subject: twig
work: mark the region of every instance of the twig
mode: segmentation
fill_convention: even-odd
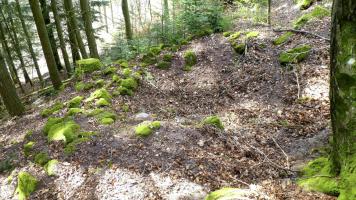
[[[296,77],[297,86],[298,90],[297,95],[298,99],[300,99],[300,89],[301,91],[300,86],[298,74],[296,71],[293,71]]]
[[[285,156],[286,158],[287,168],[290,169],[289,158],[289,157],[285,152],[282,147],[278,144],[276,140],[272,137],[273,142],[276,144],[276,145],[282,152]]]
[[[319,35],[311,32],[301,30],[289,29],[273,29],[273,31],[278,32],[289,32],[287,31],[291,32],[304,34],[308,34],[313,36],[324,40],[329,42],[331,41],[330,39]]]

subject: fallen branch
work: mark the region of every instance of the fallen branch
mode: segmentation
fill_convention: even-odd
[[[313,36],[324,40],[329,42],[331,41],[330,39],[319,35],[311,32],[301,30],[289,29],[273,29],[273,31],[278,32],[291,32],[304,34],[308,34]]]

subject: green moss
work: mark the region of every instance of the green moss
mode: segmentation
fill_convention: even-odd
[[[287,32],[283,34],[273,41],[274,46],[275,45],[279,45],[283,44],[288,41],[289,41],[290,37],[294,35],[295,34],[291,32]]]
[[[76,75],[79,75],[85,73],[90,73],[101,69],[102,65],[102,64],[99,59],[93,58],[90,58],[86,59],[78,60],[76,64],[77,64],[76,71]]]
[[[45,164],[44,169],[45,169],[45,173],[46,172],[48,176],[52,176],[56,174],[55,171],[56,171],[56,167],[59,162],[57,160],[53,159],[49,161]]]
[[[117,70],[117,68],[113,66],[111,66],[106,68],[105,68],[102,73],[104,75],[106,75],[115,74]]]
[[[226,37],[228,37],[232,35],[234,33],[230,31],[226,31],[228,32],[223,32],[223,36]]]
[[[245,198],[241,196],[244,194],[240,189],[236,188],[223,188],[212,192],[205,197],[205,200],[226,200],[241,199],[241,198],[245,199]]]
[[[24,138],[27,140],[30,138],[31,138],[31,137],[33,134],[33,130],[31,130],[27,132]]]
[[[123,70],[122,73],[125,78],[126,76],[126,78],[131,76],[132,72],[132,70],[128,68],[127,68]]]
[[[320,157],[320,158],[314,160],[308,163],[306,167],[303,168],[302,172],[302,176],[298,181],[298,185],[299,185],[307,190],[312,191],[316,191],[321,192],[332,195],[336,195],[336,196],[340,193],[337,180],[333,177],[335,176],[332,172],[332,165],[328,158],[324,157]]]
[[[36,178],[30,174],[26,172],[19,172],[18,177],[18,182],[17,187],[15,192],[18,193],[18,199],[20,200],[24,200],[28,199],[28,198],[32,192],[34,192],[37,186],[38,182]]]
[[[100,121],[101,124],[105,125],[109,125],[114,123],[116,121],[114,119],[110,118],[102,118]]]
[[[294,27],[295,29],[299,29],[301,28],[307,23],[311,20],[316,18],[321,19],[327,16],[331,16],[329,15],[331,14],[329,10],[321,6],[316,6],[311,12],[304,15],[298,18],[294,23]]]
[[[255,38],[259,36],[259,32],[257,31],[249,31],[251,32],[247,32],[246,35],[246,39],[248,39]]]
[[[229,40],[232,41],[237,39],[241,36],[241,32],[239,31],[240,32],[236,32],[232,34],[231,33]]]
[[[75,90],[78,91],[84,91],[92,89],[94,86],[94,85],[95,84],[91,83],[77,82],[75,86]]]
[[[47,121],[43,129],[44,135],[48,135],[49,130],[56,124],[61,123],[65,120],[61,118],[52,118],[50,117]]]
[[[83,110],[79,108],[70,108],[67,113],[68,116],[73,116],[80,113],[83,113]]]
[[[40,114],[43,117],[48,117],[53,114],[57,112],[63,108],[64,108],[64,104],[59,102],[56,102],[54,105],[49,108],[42,110]]]
[[[34,159],[35,163],[41,166],[44,166],[50,159],[50,158],[47,153],[43,152],[41,152],[37,154],[36,153],[35,160]]]
[[[128,89],[135,90],[138,86],[138,84],[136,80],[132,78],[125,78],[127,79],[123,79],[121,82],[120,86]]]
[[[123,87],[120,86],[117,90],[118,91],[120,95],[125,95],[132,96],[134,94],[133,90]]]
[[[171,62],[173,58],[173,55],[171,54],[165,54],[164,56],[163,54],[163,59],[162,57],[163,61],[167,62]]]
[[[100,79],[96,81],[95,82],[95,86],[100,88],[104,86],[105,84],[105,80],[101,79]]]
[[[95,90],[93,93],[91,93],[90,97],[85,100],[85,102],[89,102],[94,100],[97,99],[103,98],[110,102],[111,102],[111,98],[112,98],[108,91],[104,88],[103,88]]]
[[[102,109],[97,109],[93,110],[90,114],[89,112],[89,116],[93,116],[101,122],[99,123],[102,123],[104,119],[105,124],[109,121],[115,121],[117,119],[117,115],[114,113],[107,111],[106,111]],[[113,120],[108,120],[109,118]]]
[[[146,137],[152,134],[154,130],[156,130],[160,128],[161,127],[161,123],[159,121],[149,122],[147,121],[142,123],[135,128],[135,134],[140,137]]]
[[[144,55],[143,56],[141,60],[142,62],[148,65],[152,65],[156,63],[157,63],[157,59],[155,55],[152,53],[148,53]]]
[[[210,125],[215,126],[215,127],[223,130],[224,128],[224,127],[219,117],[217,116],[208,116],[210,117],[206,117],[202,122],[203,125]]]
[[[110,104],[105,98],[101,98],[97,100],[95,104],[95,105],[100,107],[109,106]]]
[[[84,98],[83,96],[77,96],[73,98],[69,101],[67,103],[68,108],[79,108],[81,104],[81,103]]]
[[[304,45],[297,47],[286,51],[281,53],[279,57],[279,62],[282,64],[294,63],[298,63],[304,60],[308,55],[311,49],[311,46],[307,45]]]
[[[35,142],[31,141],[27,143],[23,146],[24,150],[23,149],[24,153],[25,157],[26,157],[30,155],[33,148],[35,144]]]
[[[195,53],[196,52],[194,52],[190,50],[189,50],[185,52],[183,58],[184,56],[185,66],[191,66],[189,67],[196,65],[197,63],[197,57]]]
[[[313,4],[315,0],[299,0],[298,3],[299,6],[301,10],[303,10],[307,9]]]
[[[78,145],[84,142],[90,141],[90,139],[88,138],[78,138],[74,140],[66,145],[64,149],[64,153],[67,155],[69,155],[75,152],[77,148],[77,144]]]
[[[161,61],[157,63],[156,67],[159,69],[168,69],[170,67],[171,63],[169,62],[163,61]]]
[[[121,78],[117,75],[116,74],[112,76],[112,81],[118,83],[122,82],[121,81]]]
[[[117,64],[121,66],[123,68],[128,68],[129,66],[129,64],[127,60],[123,59],[120,59],[116,61],[115,64]]]
[[[245,53],[246,43],[242,42],[240,43],[235,41],[235,42],[232,43],[232,46],[236,53],[240,54],[244,54]]]
[[[49,142],[54,141],[59,141],[61,140],[65,142],[65,143],[69,143],[74,140],[77,136],[78,130],[79,132],[80,127],[78,124],[71,120],[70,120],[55,124],[50,128],[50,129],[47,137]]]

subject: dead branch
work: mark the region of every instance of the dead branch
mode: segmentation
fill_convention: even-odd
[[[329,42],[331,41],[330,39],[319,35],[311,32],[302,30],[290,29],[273,29],[273,31],[278,32],[292,32],[296,33],[305,34],[311,35],[318,38],[322,39]]]

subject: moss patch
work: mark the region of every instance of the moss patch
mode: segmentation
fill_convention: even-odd
[[[152,53],[150,52],[144,55],[143,56],[141,60],[141,61],[147,65],[152,65],[156,63],[157,63],[157,59],[155,55]]]
[[[95,102],[96,107],[97,106],[102,107],[106,106],[110,106],[110,104],[105,98],[101,98],[99,99]]]
[[[84,98],[83,96],[77,96],[73,98],[69,101],[67,103],[68,108],[79,108],[81,104],[81,103]]]
[[[103,87],[105,84],[105,80],[103,79],[99,79],[95,81],[95,86],[99,88]]]
[[[230,31],[226,31],[228,32],[223,32],[223,36],[226,37],[228,37],[232,35],[234,33]]]
[[[83,113],[83,109],[77,108],[70,108],[67,113],[67,116],[72,116],[76,115],[80,113]]]
[[[298,5],[302,11],[303,10],[308,9],[314,2],[316,0],[298,0]]]
[[[246,47],[246,43],[244,42],[237,42],[235,41],[231,44],[236,53],[240,54],[244,54],[245,52]]]
[[[117,72],[117,68],[113,66],[111,66],[106,68],[105,68],[102,73],[103,75],[107,75],[114,74]]]
[[[90,97],[85,100],[85,102],[89,102],[94,100],[97,99],[103,98],[108,101],[111,102],[111,98],[112,98],[108,91],[106,89],[102,88],[97,90],[92,93],[91,93]]]
[[[48,161],[45,165],[44,167],[45,171],[46,172],[48,176],[52,176],[56,174],[56,167],[59,162],[57,160],[53,159],[53,160]]]
[[[193,66],[197,64],[197,57],[195,53],[196,52],[194,52],[190,50],[189,50],[185,52],[183,56],[184,57],[185,65],[186,66],[192,67]]]
[[[41,152],[37,154],[36,153],[35,160],[34,159],[35,163],[41,166],[44,166],[50,159],[50,158],[47,153],[43,152]]]
[[[36,178],[30,174],[26,172],[20,172],[18,175],[18,182],[17,187],[15,192],[18,193],[18,198],[19,200],[23,200],[28,199],[28,198],[32,192],[34,192],[37,186],[38,182]]]
[[[101,124],[105,125],[109,125],[114,123],[116,121],[114,119],[110,118],[102,118],[100,121]]]
[[[251,32],[247,32],[246,35],[246,39],[248,39],[255,38],[259,36],[259,32],[257,31],[249,31]]]
[[[50,117],[47,121],[43,129],[44,135],[48,135],[49,130],[56,124],[63,122],[65,120],[62,118],[54,118]]]
[[[329,10],[321,6],[316,6],[311,12],[300,17],[294,22],[294,27],[295,29],[299,29],[301,28],[307,23],[311,20],[314,19],[321,19],[327,16],[330,16],[331,14]]]
[[[297,47],[286,51],[281,53],[279,57],[279,62],[282,64],[294,63],[298,63],[302,61],[308,56],[311,49],[311,46],[307,45],[304,45]]]
[[[59,141],[61,140],[65,142],[66,143],[68,143],[74,140],[75,139],[80,128],[80,126],[72,120],[67,120],[69,121],[65,121],[52,125],[49,130],[47,137],[49,142],[54,141]]]
[[[94,86],[94,85],[95,84],[91,83],[77,82],[75,86],[75,90],[78,91],[84,91],[92,89]]]
[[[236,32],[232,34],[231,34],[229,39],[230,41],[238,39],[241,35],[241,32]]]
[[[90,58],[86,59],[78,60],[76,64],[77,64],[76,71],[76,75],[79,75],[85,73],[90,73],[101,69],[102,65],[102,64],[99,59],[93,58]]]
[[[25,157],[28,157],[31,153],[35,144],[35,142],[31,141],[27,143],[23,146],[24,150],[23,150]]]
[[[135,134],[140,137],[146,137],[152,134],[154,130],[156,130],[160,128],[161,127],[161,123],[159,121],[156,121],[152,122],[144,122],[139,125],[135,128]]]
[[[273,44],[276,45],[280,45],[285,43],[295,34],[291,32],[287,32],[283,34],[273,41]]]
[[[56,102],[54,105],[49,108],[42,110],[40,114],[43,117],[48,117],[53,114],[57,112],[63,108],[64,108],[64,104],[59,102]]]
[[[243,194],[241,190],[237,188],[223,188],[212,192],[206,196],[205,200],[225,200],[242,199],[240,198],[246,199],[241,195]]]
[[[101,124],[106,125],[111,124],[116,121],[117,117],[117,115],[115,113],[103,110],[104,109],[96,109],[89,113],[89,116],[93,116],[100,121]]]
[[[203,125],[210,125],[215,126],[215,127],[223,130],[224,128],[224,127],[219,117],[217,116],[208,116],[210,117],[206,117],[202,122]]]

